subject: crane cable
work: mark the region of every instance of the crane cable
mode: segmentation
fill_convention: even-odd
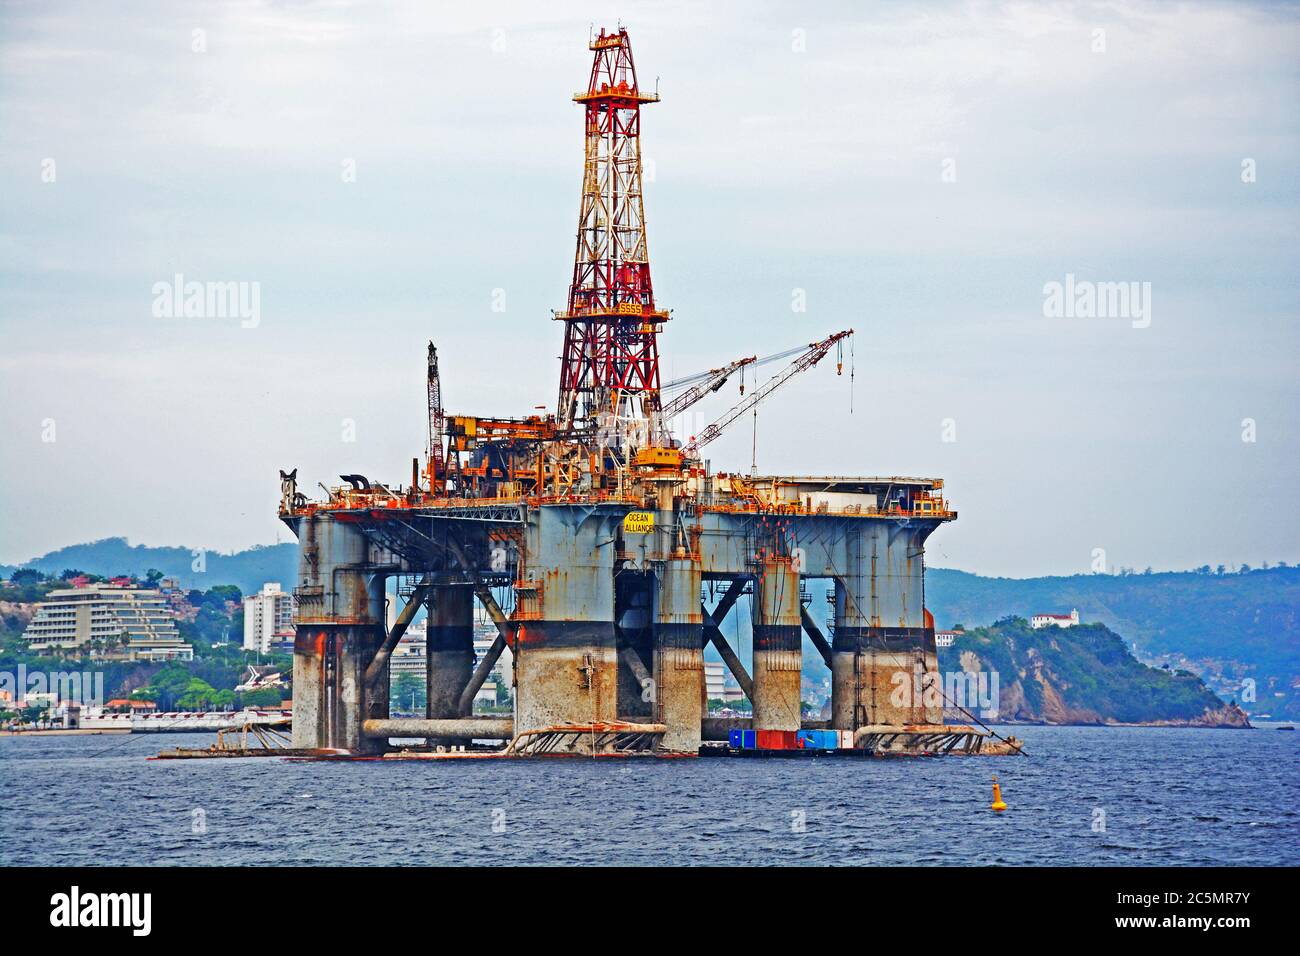
[[[661,385],[661,391],[675,390],[707,379],[719,370],[711,369],[678,378]],[[808,345],[802,345],[797,347],[762,357],[747,365],[753,366],[762,365],[795,355],[807,350]],[[743,377],[745,366],[742,366],[741,372]]]

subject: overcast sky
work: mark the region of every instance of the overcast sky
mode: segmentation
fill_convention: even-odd
[[[856,328],[853,385],[828,362],[786,386],[759,411],[756,464],[764,472],[941,476],[961,518],[930,538],[929,563],[1000,575],[1088,572],[1100,547],[1109,566],[1172,568],[1300,559],[1298,507],[1300,15],[1273,4],[584,4],[122,3],[91,1],[0,6],[0,561],[17,562],[70,543],[119,534],[146,544],[235,549],[292,537],[275,519],[279,468],[297,467],[306,491],[349,471],[399,483],[424,445],[424,343],[438,341],[449,411],[515,415],[555,403],[561,330],[548,311],[565,305],[581,177],[582,114],[570,98],[587,81],[589,25],[628,26],[643,87],[659,82],[663,103],[645,109],[646,209],[656,298],[675,314],[661,341],[666,378]],[[188,280],[259,283],[260,319],[155,317],[153,286],[180,273]],[[1151,283],[1146,318],[1047,317],[1044,286],[1077,281]],[[754,433],[745,421],[708,449],[716,470],[749,470]],[[700,414],[721,414],[737,395],[730,384]]]

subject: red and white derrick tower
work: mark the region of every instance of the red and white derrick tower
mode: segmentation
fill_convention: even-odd
[[[659,101],[658,94],[639,91],[628,33],[622,28],[609,35],[603,30],[589,45],[595,56],[587,90],[574,96],[585,112],[585,162],[573,277],[566,310],[554,316],[566,323],[557,414],[560,427],[583,431],[597,427],[602,416],[649,418],[659,409],[660,375],[656,334],[669,313],[656,309],[651,282],[642,194],[642,166],[639,141],[641,104]]]

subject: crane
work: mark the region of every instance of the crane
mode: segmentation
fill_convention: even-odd
[[[752,357],[738,359],[722,367],[689,374],[663,384],[662,390],[666,392],[690,386],[695,386],[672,400],[661,410],[664,417],[668,418],[687,409],[712,392],[716,392],[736,370],[750,370],[806,351],[811,345],[802,345],[761,357]],[[745,392],[743,373],[739,392],[743,396]]]
[[[685,449],[686,457],[697,457],[700,448],[717,438],[725,428],[752,409],[768,395],[797,374],[818,364],[832,348],[854,333],[852,328],[835,333],[820,341],[808,345],[795,361],[748,396],[690,440]]]
[[[696,380],[700,382],[665,404],[661,410],[662,416],[667,420],[679,414],[705,397],[711,392],[717,392],[734,372],[759,361],[755,355],[736,360],[720,368],[712,369],[697,376],[690,376],[690,380]]]
[[[443,450],[444,418],[441,399],[440,382],[436,348],[431,340],[428,345],[428,358],[427,375],[429,450],[428,475],[431,491],[438,492],[438,483],[445,475]]]

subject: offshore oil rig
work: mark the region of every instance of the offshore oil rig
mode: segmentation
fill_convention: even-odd
[[[836,349],[841,370],[847,329],[800,348],[785,368],[696,435],[675,436],[673,424],[689,407],[764,360],[746,357],[675,383],[661,383],[657,338],[671,315],[654,300],[642,202],[641,108],[660,99],[639,86],[627,31],[622,28],[590,39],[593,60],[587,88],[573,97],[585,115],[585,155],[575,261],[566,308],[553,314],[564,328],[556,412],[504,418],[444,413],[435,347],[428,348],[428,447],[403,487],[348,474],[318,502],[298,491],[296,470],[281,473],[280,515],[300,541],[292,732],[294,749],[373,755],[393,750],[392,739],[422,739],[429,753],[461,751],[470,740],[507,740],[506,754],[693,754],[737,728],[788,735],[812,726],[848,732],[852,746],[979,750],[981,733],[970,727],[943,727],[942,702],[900,688],[936,681],[938,668],[933,622],[924,605],[924,545],[931,532],[957,516],[944,499],[941,479],[739,474],[713,471],[701,449],[780,386]],[[388,664],[391,652],[421,608],[428,609],[426,717],[389,718]],[[709,720],[705,700],[704,651],[712,643],[752,703],[752,721]],[[833,672],[830,722],[801,719],[801,670],[804,633]],[[514,656],[514,718],[472,716],[474,697],[506,646]],[[753,659],[748,670],[720,628],[743,594],[752,613]],[[812,618],[806,581],[833,582],[833,625],[829,639]],[[498,629],[495,642],[476,667],[471,639],[476,600]],[[384,622],[390,578],[407,602],[391,627]]]

